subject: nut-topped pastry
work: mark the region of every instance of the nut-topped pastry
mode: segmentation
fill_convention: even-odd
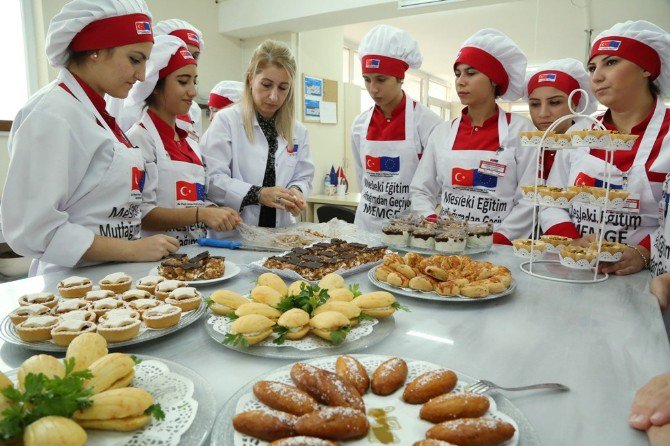
[[[53,329],[52,327],[50,334],[55,344],[62,346],[67,346],[78,336],[84,333],[95,332],[97,327],[95,323],[84,320],[72,319],[66,319],[60,321]]]
[[[93,290],[86,293],[84,299],[89,302],[93,302],[107,298],[113,298],[117,295],[113,291],[109,290]]]
[[[597,252],[589,248],[586,248],[574,245],[570,245],[563,248],[560,253],[563,258],[569,258],[575,261],[584,260],[591,262],[596,258]]]
[[[91,290],[93,285],[91,281],[87,278],[76,276],[71,276],[58,283],[57,288],[60,295],[65,298],[79,298],[84,297],[87,292]]]
[[[33,293],[24,295],[20,297],[18,301],[20,306],[26,306],[36,304],[41,304],[46,306],[52,308],[56,306],[58,302],[58,298],[52,293],[46,292],[42,292],[38,293]]]
[[[168,296],[165,300],[165,303],[180,307],[184,313],[198,308],[202,302],[202,295],[193,287],[180,287],[170,292]]]
[[[614,242],[603,241],[601,245],[601,252],[606,252],[612,254],[622,253],[627,247],[627,245],[622,243]],[[590,248],[595,251],[599,250],[598,249],[598,243],[593,241],[590,245]]]
[[[105,313],[111,310],[125,308],[125,303],[120,300],[112,298],[107,298],[95,302],[90,306],[91,310],[95,312],[99,319],[104,313]]]
[[[468,227],[467,232],[468,235],[467,244],[468,247],[479,248],[490,246],[493,244],[493,225],[490,223],[484,223],[480,224],[476,224]]]
[[[516,250],[521,250],[529,252],[531,251],[531,244],[534,250],[543,252],[546,248],[546,242],[541,240],[523,239],[516,239],[511,242]]]
[[[166,280],[159,283],[156,287],[155,293],[155,297],[163,301],[168,297],[170,293],[178,288],[184,287],[188,286],[186,282],[181,281],[177,280]]]
[[[167,279],[164,278],[164,277],[156,275],[150,275],[139,279],[136,284],[136,288],[140,290],[148,291],[150,293],[154,295],[157,284]]]
[[[561,245],[566,246],[571,243],[573,239],[564,236],[552,235],[543,235],[539,237],[542,241],[555,247],[557,247]]]
[[[80,298],[70,299],[71,300],[60,301],[52,310],[52,315],[58,316],[71,311],[88,309],[90,303],[83,299]]]
[[[409,232],[405,230],[399,225],[390,224],[382,227],[381,242],[385,244],[400,245],[406,245],[409,241]]]
[[[163,302],[157,299],[142,299],[134,300],[128,303],[128,307],[141,313],[149,309],[153,308],[162,304]]]
[[[132,277],[123,272],[118,272],[107,275],[99,281],[99,285],[101,289],[106,290],[110,290],[118,294],[122,293],[130,289],[132,281]]]
[[[125,292],[121,295],[121,300],[128,303],[129,302],[140,299],[148,299],[152,297],[152,295],[149,291],[137,289],[132,289]]]
[[[12,323],[16,325],[26,320],[27,318],[35,316],[42,316],[50,314],[51,309],[45,305],[39,304],[33,304],[25,306],[21,306],[15,309],[9,316]]]
[[[142,314],[142,319],[149,328],[158,329],[164,329],[175,325],[179,322],[182,312],[181,308],[168,304],[161,304],[161,305],[145,310]]]
[[[435,241],[436,231],[431,228],[427,227],[425,228],[419,228],[413,231],[410,237],[410,245],[414,247],[426,249],[435,249]]]
[[[60,320],[58,317],[46,315],[47,316],[33,316],[18,324],[15,328],[17,333],[22,340],[29,342],[45,341],[51,339],[51,329],[57,325]]]

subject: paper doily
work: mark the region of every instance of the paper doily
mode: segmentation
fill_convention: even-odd
[[[581,259],[577,261],[569,257],[563,257],[559,252],[559,259],[561,264],[567,267],[575,269],[584,269],[589,270],[595,267],[596,260],[589,261],[586,259]]]
[[[363,396],[367,408],[383,408],[389,415],[389,421],[395,420],[390,431],[394,438],[391,444],[398,445],[409,445],[418,440],[425,437],[425,433],[433,424],[420,419],[418,415],[421,405],[410,405],[401,400],[402,388],[391,395],[383,397],[373,394],[369,391]],[[514,437],[500,446],[516,446],[519,441],[519,426],[513,419],[497,410],[496,402],[486,394],[491,406],[484,417],[498,419],[514,425],[515,431]],[[405,359],[408,366],[407,384],[423,373],[444,368],[428,362],[415,360]],[[243,396],[238,400],[236,407],[236,413],[252,410],[268,408],[257,400],[251,391]],[[379,365],[390,357],[374,355],[355,355],[371,376]],[[234,446],[261,446],[269,443],[235,432],[234,437]],[[353,446],[380,443],[374,436],[374,428],[376,424],[375,419],[369,416],[370,430],[367,438],[354,441],[347,441],[346,444]],[[303,362],[329,371],[334,372],[336,357],[332,356]],[[282,382],[290,385],[294,385],[287,370],[283,370],[264,376],[262,380]],[[452,393],[462,393],[468,385],[476,381],[457,372],[458,382]]]
[[[335,345],[319,337],[309,334],[303,338],[298,340],[292,340],[286,339],[283,345],[277,345],[272,342],[278,335],[274,333],[267,338],[259,343],[248,348],[253,348],[257,346],[282,348],[283,347],[290,347],[304,351],[327,348],[335,348],[341,345]],[[378,319],[360,321],[356,326],[355,325],[347,335],[345,342],[350,342],[371,334],[375,325],[379,323]],[[230,333],[230,325],[235,321],[225,316],[211,314],[207,321],[215,331],[224,335]]]
[[[523,248],[518,249],[517,247],[513,246],[514,255],[519,257],[526,258],[534,260],[538,260],[544,256],[544,251],[534,248],[531,256],[531,250]]]
[[[581,136],[572,134],[572,146],[581,147],[603,148],[606,150],[610,148],[609,150],[631,150],[635,142],[635,139],[625,140],[627,141],[617,138],[613,139],[608,135],[604,135],[597,137],[594,135],[588,135],[583,138]]]

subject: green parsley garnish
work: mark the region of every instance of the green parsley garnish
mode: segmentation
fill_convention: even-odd
[[[361,312],[358,317],[360,321],[371,321],[376,319],[365,313]]]
[[[349,289],[352,293],[354,298],[355,298],[363,294],[359,289],[359,284],[356,283],[356,284],[349,285]]]
[[[276,308],[283,313],[293,308],[298,308],[303,310],[310,314],[319,306],[323,305],[329,298],[328,290],[319,288],[317,285],[312,286],[302,282],[300,294],[294,295],[290,295],[283,298]]]
[[[401,304],[397,301],[391,305],[394,309],[403,311],[407,312],[411,312],[411,311],[408,307]]]
[[[336,330],[332,330],[330,338],[333,344],[337,345],[341,343],[345,340],[347,335],[351,329],[352,328],[348,325]]]
[[[41,418],[52,415],[71,418],[75,411],[87,408],[92,404],[91,398],[92,390],[84,386],[85,380],[92,378],[92,373],[88,370],[74,372],[75,358],[64,359],[65,375],[61,377],[48,378],[42,373],[36,374],[30,373],[25,377],[24,384],[25,391],[21,391],[13,387],[8,387],[0,391],[4,397],[10,401],[10,406],[4,409],[1,414],[0,425],[0,439],[7,440],[19,437],[27,426]]]
[[[225,336],[222,342],[223,344],[236,346],[249,347],[249,344],[246,338],[241,334],[235,334],[229,333],[225,335]]]
[[[205,299],[206,306],[209,308],[215,303],[210,297],[209,297]]]
[[[154,404],[149,407],[143,412],[147,415],[151,415],[154,418],[158,420],[163,420],[165,417],[165,415],[160,405],[161,404]]]
[[[280,335],[274,339],[273,343],[277,345],[283,345],[285,341],[285,337],[289,330],[287,327],[279,326],[278,325],[273,328],[274,333],[276,333]]]
[[[139,364],[143,361],[140,359],[135,355],[129,355],[131,359],[132,359],[136,366],[137,365]]]

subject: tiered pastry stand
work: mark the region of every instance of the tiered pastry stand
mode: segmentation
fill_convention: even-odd
[[[533,212],[533,234],[528,260],[520,265],[522,271],[532,276],[555,281],[574,283],[595,283],[605,281],[609,274],[597,272],[601,259],[601,251],[604,234],[605,216],[608,212],[612,212],[610,199],[610,191],[611,177],[614,154],[615,150],[630,150],[630,147],[615,147],[609,137],[609,143],[604,147],[599,145],[598,148],[606,151],[605,160],[605,193],[604,202],[596,204],[600,209],[600,227],[596,234],[597,242],[597,254],[593,268],[572,268],[563,264],[557,259],[539,259],[543,253],[535,249],[536,242],[539,238],[540,229],[537,223],[542,207],[555,207],[570,208],[572,203],[565,203],[547,204],[540,201],[538,190],[539,182],[544,186],[543,173],[543,161],[546,150],[576,150],[578,146],[549,144],[547,140],[549,133],[564,121],[575,118],[582,118],[595,123],[595,129],[606,130],[601,122],[590,116],[582,114],[588,105],[588,94],[582,90],[575,90],[569,95],[568,102],[572,114],[559,118],[547,129],[538,143],[533,145],[537,151],[537,163],[540,175],[536,175],[532,203],[537,210]],[[584,108],[578,112],[573,109],[572,102],[572,96],[579,91],[585,99]]]

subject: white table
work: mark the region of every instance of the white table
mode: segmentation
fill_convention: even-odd
[[[647,290],[648,275],[643,273],[626,277],[612,277],[600,285],[578,285],[553,282],[532,278],[518,270],[522,259],[513,256],[509,247],[496,247],[492,253],[476,256],[510,267],[519,285],[514,295],[488,302],[459,303],[433,302],[399,297],[400,302],[411,307],[412,313],[397,313],[395,331],[380,343],[363,352],[367,353],[405,356],[439,363],[469,375],[511,386],[542,382],[560,382],[572,387],[568,393],[524,392],[505,394],[525,415],[538,433],[543,445],[646,445],[646,435],[627,427],[627,417],[635,390],[655,375],[670,370],[670,351],[657,301]],[[254,377],[284,365],[291,361],[255,357],[230,350],[212,340],[205,331],[205,318],[186,329],[155,341],[134,346],[122,351],[152,355],[176,361],[197,371],[210,383],[219,407],[237,390]],[[0,312],[3,316],[17,306],[16,299],[21,294],[46,290],[55,291],[57,282],[65,276],[51,274],[0,285]],[[147,274],[155,264],[105,265],[74,271],[95,281],[112,272],[125,271],[136,279]],[[4,371],[17,367],[34,352],[3,343],[0,347],[0,369]],[[202,290],[206,295],[219,287],[248,293],[257,276],[244,267],[242,273],[228,282]],[[240,265],[259,259],[263,253],[209,249]],[[359,283],[363,292],[375,289],[363,273],[346,280]],[[201,248],[191,247],[184,252],[199,252]]]

